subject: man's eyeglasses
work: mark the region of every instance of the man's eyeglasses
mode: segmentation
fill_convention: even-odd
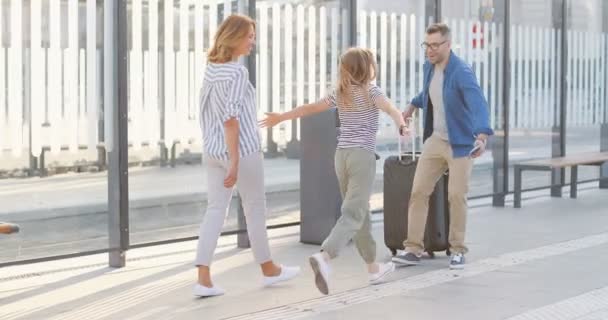
[[[434,50],[440,49],[438,48],[449,40],[446,40],[440,43],[431,43],[423,42],[421,45],[421,47],[425,50],[429,49]]]

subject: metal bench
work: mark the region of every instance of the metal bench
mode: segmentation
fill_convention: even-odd
[[[570,167],[571,169],[570,194],[571,198],[577,198],[578,166],[586,165],[587,166],[600,166],[608,162],[608,152],[591,152],[589,153],[583,153],[565,156],[565,157],[541,159],[523,162],[514,165],[514,208],[521,208],[522,178],[522,173],[524,170],[533,171],[549,171]]]

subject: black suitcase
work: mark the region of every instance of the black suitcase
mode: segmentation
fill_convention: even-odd
[[[383,190],[384,206],[384,237],[386,245],[394,256],[398,250],[404,250],[403,243],[407,236],[408,210],[412,187],[419,154],[413,159],[411,151],[400,156],[392,156],[387,158],[384,163],[384,186]],[[449,227],[448,182],[447,172],[438,182],[430,198],[429,205],[429,213],[427,219],[424,241],[425,250],[432,259],[435,251],[444,251],[450,256],[448,237]]]

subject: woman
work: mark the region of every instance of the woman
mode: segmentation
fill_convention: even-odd
[[[341,211],[342,215],[323,244],[321,252],[315,254],[309,258],[315,277],[316,286],[324,295],[329,293],[330,260],[335,258],[352,238],[367,267],[370,284],[381,283],[394,269],[393,263],[376,263],[376,244],[371,233],[371,216],[369,210],[369,203],[376,171],[375,156],[376,136],[379,124],[379,111],[381,110],[390,115],[402,135],[405,133],[405,123],[400,113],[385,96],[380,88],[372,83],[376,74],[376,65],[373,53],[369,49],[351,48],[342,55],[336,91],[318,102],[301,106],[283,114],[268,113],[266,118],[260,122],[263,127],[270,127],[284,121],[302,117],[337,107],[341,126],[335,158],[335,168],[343,200]]]
[[[198,282],[194,288],[194,295],[201,297],[224,295],[224,290],[213,284],[210,274],[210,265],[225,218],[235,184],[242,199],[252,250],[256,261],[261,267],[264,285],[268,286],[294,278],[300,271],[299,267],[288,267],[275,264],[271,258],[265,222],[266,204],[264,188],[263,158],[256,117],[255,90],[249,82],[247,69],[237,62],[239,58],[250,54],[255,42],[255,22],[248,17],[241,15],[230,15],[220,26],[215,36],[215,42],[208,55],[209,63],[206,70],[200,98],[200,117],[207,174],[208,194],[208,208],[200,228],[196,260],[198,271]]]

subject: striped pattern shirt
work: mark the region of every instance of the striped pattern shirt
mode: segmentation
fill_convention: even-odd
[[[261,151],[261,140],[257,122],[257,115],[255,90],[248,79],[248,71],[244,66],[236,62],[229,62],[220,64],[210,63],[206,69],[199,99],[200,117],[200,124],[202,132],[204,153],[208,156],[220,160],[229,160],[228,147],[225,141],[224,128],[224,122],[235,117],[239,122],[239,157],[244,157],[252,153]]]
[[[376,105],[376,100],[380,97],[385,96],[381,89],[374,84],[370,84],[367,93],[363,89],[353,86],[351,90],[353,106],[342,106],[338,104],[335,91],[324,99],[332,107],[337,107],[340,123],[340,133],[338,139],[338,149],[353,148],[362,148],[374,152],[376,147],[376,137],[379,125],[379,109]]]

